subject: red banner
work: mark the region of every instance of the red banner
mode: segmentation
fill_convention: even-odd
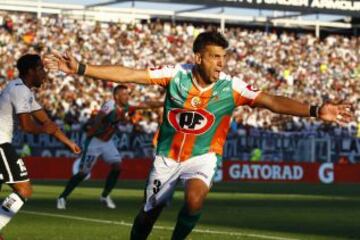
[[[24,159],[27,168],[31,179],[67,179],[71,176],[73,172],[75,159],[71,158],[57,158],[35,157],[29,157]],[[151,166],[152,160],[150,159],[123,159],[121,165],[121,170],[120,179],[146,179],[148,175]],[[102,161],[98,160],[93,169],[91,173],[91,179],[104,179],[107,175],[109,170],[109,166]]]
[[[360,164],[345,164],[323,163],[268,163],[264,162],[260,163],[249,163],[241,161],[224,161],[222,171],[223,181],[259,182],[292,182],[315,183],[324,183],[328,184],[333,183],[360,183]]]
[[[268,162],[252,163],[241,161],[224,161],[220,176],[222,176],[222,181],[243,182],[291,182],[314,183],[360,183],[360,164],[307,163],[278,163]],[[73,174],[75,158],[57,158],[29,157],[24,160],[28,169],[29,173],[31,179],[67,179]],[[120,179],[137,179],[139,180],[146,179],[151,168],[152,160],[147,158],[142,159],[123,159],[121,166],[121,171]],[[91,179],[103,179],[107,176],[109,169],[108,165],[98,160],[91,173]]]

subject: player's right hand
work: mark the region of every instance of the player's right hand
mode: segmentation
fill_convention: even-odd
[[[80,154],[81,153],[81,149],[76,143],[71,141],[68,145],[68,146],[72,152],[76,154]]]
[[[52,52],[44,57],[44,63],[45,67],[51,70],[61,71],[70,74],[75,74],[77,73],[78,63],[76,60],[69,51],[66,51],[65,54],[61,54],[57,51],[53,50]]]

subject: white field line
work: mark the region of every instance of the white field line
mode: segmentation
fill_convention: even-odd
[[[57,214],[43,212],[39,212],[29,211],[24,210],[19,213],[42,216],[59,218],[75,220],[82,221],[97,223],[106,224],[120,225],[130,227],[132,227],[132,224],[124,221],[114,221],[98,219],[89,218],[76,216]],[[300,239],[281,237],[267,235],[255,234],[245,233],[233,232],[217,231],[205,229],[194,229],[193,232],[220,235],[250,237],[265,239],[276,240],[298,240]],[[168,227],[155,225],[154,227],[155,229],[172,231],[173,229],[174,228]]]

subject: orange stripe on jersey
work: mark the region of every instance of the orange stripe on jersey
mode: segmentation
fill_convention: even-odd
[[[223,151],[223,146],[226,140],[228,129],[229,131],[229,128],[231,116],[227,115],[223,117],[220,123],[217,128],[210,145],[210,151],[212,151],[220,155],[222,155]]]
[[[159,85],[165,87],[167,86],[172,78],[151,78],[150,80],[150,84]]]
[[[185,134],[181,132],[176,132],[173,138],[169,154],[169,157],[175,160],[178,160],[179,156],[179,154],[181,146],[182,145],[184,140]]]
[[[233,96],[235,103],[236,106],[247,105],[251,103],[252,101],[253,100],[244,97],[240,95],[237,91],[233,91]]]
[[[202,93],[196,88],[195,88],[193,84],[188,94],[188,96],[185,102],[184,103],[184,108],[186,109],[206,108],[211,97],[212,93],[212,89],[209,90]],[[192,154],[193,147],[195,143],[196,139],[196,135],[190,134],[185,134],[185,140],[184,140],[179,144],[181,144],[178,155],[180,154],[181,155],[174,159],[182,161],[189,159]],[[197,96],[201,97],[200,98],[200,102],[198,106],[196,106],[196,108],[192,105],[192,98]],[[172,145],[171,148],[173,147]]]
[[[155,133],[153,137],[152,143],[153,145],[153,147],[157,147],[159,134],[160,133],[159,128]]]

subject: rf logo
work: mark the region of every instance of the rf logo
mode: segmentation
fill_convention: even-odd
[[[182,109],[172,109],[168,114],[168,119],[170,123],[176,130],[181,132],[199,135],[204,133],[214,124],[215,118],[213,114],[209,112],[204,109],[193,110],[193,111]]]

